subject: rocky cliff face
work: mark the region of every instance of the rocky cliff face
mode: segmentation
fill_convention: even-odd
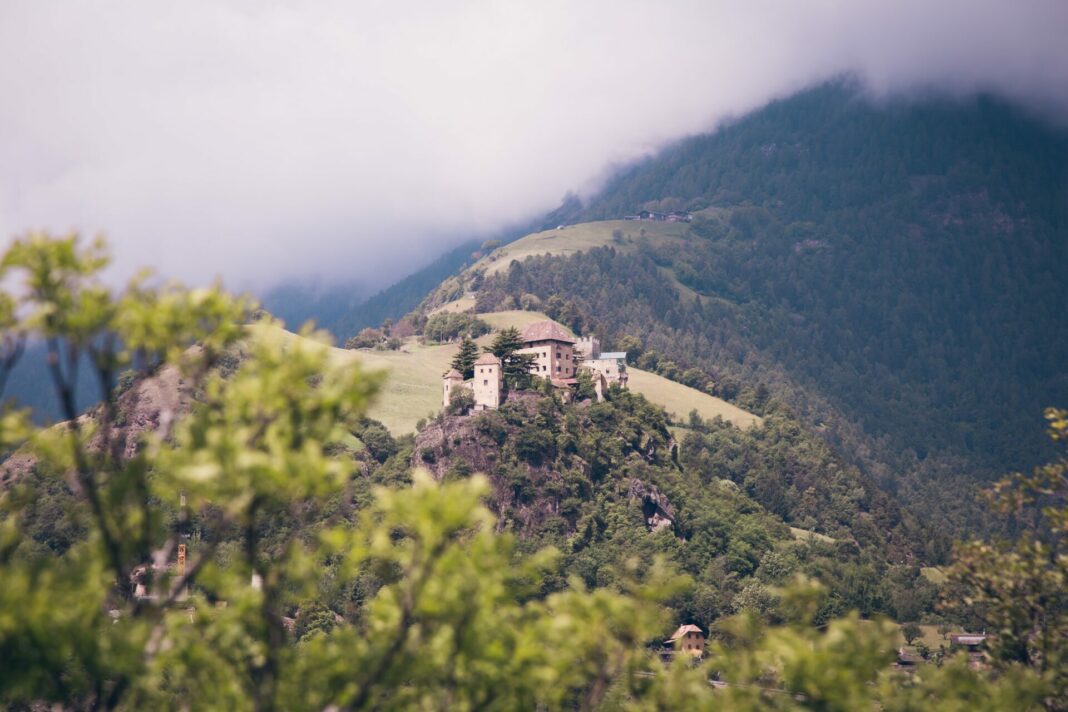
[[[661,529],[674,527],[675,515],[674,509],[664,494],[654,485],[647,485],[637,478],[630,479],[629,493],[630,498],[640,503],[646,524],[651,531],[657,531]]]
[[[565,406],[537,393],[512,393],[504,409],[463,416],[443,416],[429,423],[417,436],[410,465],[427,469],[438,479],[482,473],[488,476],[493,489],[489,504],[503,528],[510,526],[521,535],[530,535],[548,527],[574,533],[583,504],[603,494],[624,503],[636,518],[640,516],[649,531],[674,528],[676,510],[657,486],[627,474],[634,466],[663,465],[663,453],[670,452],[670,443],[658,435],[623,427],[623,418],[607,417],[612,408],[582,403]]]
[[[145,434],[156,432],[167,434],[175,421],[190,410],[194,395],[176,367],[166,366],[151,376],[140,380],[119,396],[116,402],[117,415],[116,428],[107,439],[123,458],[132,458],[142,444]],[[37,458],[24,450],[18,450],[0,465],[0,489],[9,486],[23,477],[36,466]],[[105,435],[101,432],[92,443],[95,448],[105,448]],[[95,410],[80,416],[79,421],[86,422],[94,417]],[[52,427],[63,428],[69,427],[68,423],[60,423]]]
[[[519,436],[519,428],[508,424],[493,411],[465,416],[445,416],[430,423],[417,435],[412,458],[412,466],[428,469],[438,480],[481,472],[489,477],[493,490],[489,504],[492,511],[499,516],[498,525],[502,530],[506,523],[503,513],[508,512],[520,534],[530,533],[538,529],[550,518],[559,514],[559,498],[554,495],[563,486],[563,476],[547,458],[529,458],[520,463],[512,463],[504,445]],[[528,411],[534,401],[513,396],[512,404]]]

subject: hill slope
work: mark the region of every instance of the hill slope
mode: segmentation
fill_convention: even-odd
[[[994,100],[897,102],[874,107],[847,84],[831,84],[782,100],[711,135],[688,139],[622,172],[584,206],[573,201],[552,216],[567,227],[532,234],[487,257],[450,283],[451,292],[473,296],[477,311],[492,312],[534,299],[559,320],[615,342],[629,335],[644,348],[637,365],[679,381],[712,381],[717,396],[759,413],[786,406],[889,491],[899,493],[932,519],[947,519],[956,526],[983,526],[970,501],[977,481],[1044,459],[1048,445],[1041,432],[1041,410],[1068,398],[1068,137]],[[691,225],[606,220],[640,209],[693,211]],[[423,304],[440,306],[440,292]]]
[[[382,422],[395,436],[415,432],[417,422],[441,410],[442,378],[457,350],[457,344],[424,345],[414,339],[410,339],[397,351],[363,349],[351,350],[332,348],[333,357],[343,363],[357,363],[370,370],[385,370],[389,374],[380,395],[368,411],[369,417]],[[664,408],[669,413],[681,417],[696,409],[702,417],[710,420],[717,417],[743,428],[760,423],[760,418],[718,398],[656,375],[633,368],[631,372],[633,390],[646,396],[649,401]],[[543,314],[532,312],[502,312],[480,315],[497,329],[512,326],[521,327],[528,323],[548,318]],[[284,339],[298,339],[302,337],[272,325],[252,325],[250,329]],[[487,346],[492,337],[486,336],[478,341]]]
[[[729,331],[787,371],[790,378],[819,393],[875,437],[889,436],[921,458],[944,449],[989,467],[1002,468],[1041,459],[1040,409],[1068,398],[1068,228],[1068,137],[994,100],[928,101],[873,107],[848,86],[836,83],[776,103],[712,135],[687,140],[620,174],[590,204],[573,212],[572,219],[604,219],[643,207],[722,208],[717,218],[695,221],[692,231],[703,239],[683,252],[657,251],[652,257],[695,291],[739,307]]]

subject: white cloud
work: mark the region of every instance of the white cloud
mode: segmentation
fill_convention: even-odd
[[[714,2],[550,1],[530,3],[184,1],[180,3],[2,0],[0,12],[0,233],[5,239],[30,227],[107,232],[123,270],[148,263],[168,274],[199,281],[221,273],[231,284],[265,283],[287,277],[358,278],[380,283],[426,261],[458,240],[552,208],[567,189],[590,190],[606,165],[647,152],[666,140],[701,131],[799,87],[844,72],[857,72],[879,94],[926,86],[957,91],[994,90],[1054,111],[1068,111],[1068,4],[1060,2],[906,1]]]

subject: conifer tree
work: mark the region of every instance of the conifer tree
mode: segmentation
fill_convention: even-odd
[[[473,378],[474,372],[474,364],[480,354],[477,346],[473,340],[468,336],[464,336],[459,348],[458,352],[451,362],[451,367],[460,372],[465,380]]]
[[[523,347],[521,335],[516,327],[509,327],[499,332],[489,348],[485,348],[487,352],[492,353],[501,360],[506,387],[515,388],[523,388],[528,387],[531,379],[530,373],[535,357],[531,354],[522,354],[517,352]]]

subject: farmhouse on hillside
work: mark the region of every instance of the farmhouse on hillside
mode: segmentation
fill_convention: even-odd
[[[531,373],[548,381],[568,398],[577,381],[576,377],[579,369],[587,370],[593,377],[598,400],[602,399],[609,384],[615,383],[627,388],[626,352],[600,353],[600,343],[595,337],[589,336],[577,341],[555,322],[546,320],[527,325],[521,332],[522,347],[517,353],[533,355]],[[458,371],[452,369],[443,376],[443,406],[448,406],[453,393],[460,389],[469,389],[473,396],[475,410],[497,409],[503,400],[503,368],[499,358],[489,353],[482,355],[474,364],[474,377],[466,382]]]
[[[692,216],[689,212],[681,211],[677,211],[669,213],[665,213],[643,210],[637,214],[629,215],[625,215],[623,219],[627,221],[648,221],[671,222],[692,222]]]
[[[670,646],[675,652],[687,654],[698,659],[703,656],[706,642],[706,636],[698,626],[691,624],[685,624],[679,626],[669,639],[663,642],[666,646]]]

